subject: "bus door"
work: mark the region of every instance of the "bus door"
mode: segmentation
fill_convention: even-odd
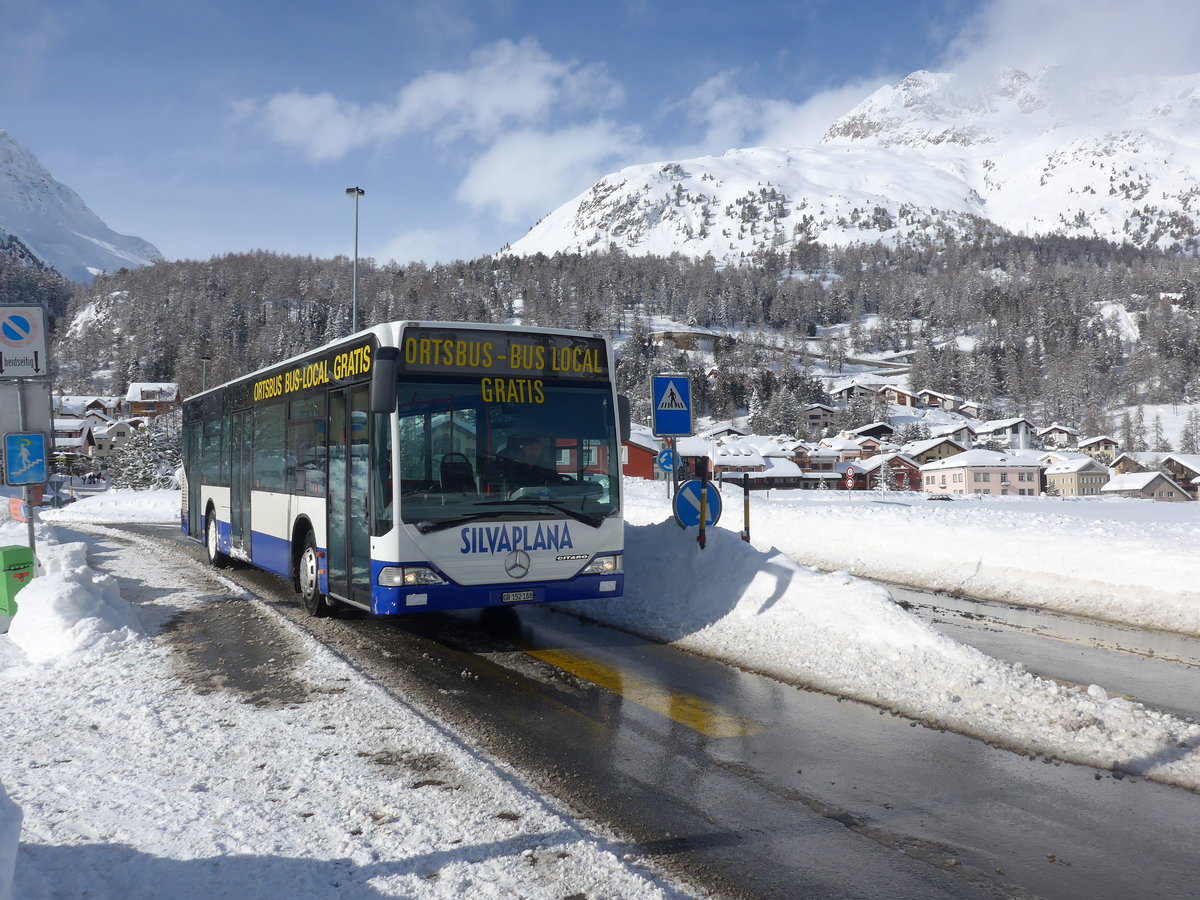
[[[231,416],[231,467],[230,514],[231,548],[250,554],[251,514],[251,487],[252,441],[253,431],[252,412],[238,412]]]
[[[370,534],[369,530],[370,430],[369,384],[332,391],[329,396],[329,462],[327,567],[330,594],[365,605],[370,605]]]
[[[185,472],[187,491],[185,500],[187,507],[187,533],[194,537],[203,536],[203,511],[201,507],[201,498],[202,472],[200,452],[200,437],[202,430],[202,422],[196,421],[184,429],[185,452],[184,457],[188,462]]]

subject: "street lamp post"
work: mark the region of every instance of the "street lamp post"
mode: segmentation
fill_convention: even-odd
[[[346,188],[346,194],[355,196],[355,234],[352,279],[352,324],[351,333],[358,332],[358,273],[359,217],[359,202],[361,197],[365,195],[365,191],[360,186]]]
[[[200,360],[202,364],[202,391],[207,389],[207,364],[211,361],[211,357],[207,356],[202,356]]]

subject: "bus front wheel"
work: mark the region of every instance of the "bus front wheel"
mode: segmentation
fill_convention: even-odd
[[[307,613],[314,617],[326,617],[332,615],[332,608],[328,599],[321,593],[319,583],[319,571],[320,561],[313,532],[309,531],[305,536],[303,547],[298,562],[298,583],[301,601]]]

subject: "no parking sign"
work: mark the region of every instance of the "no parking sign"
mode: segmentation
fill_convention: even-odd
[[[45,310],[35,306],[0,306],[0,378],[27,378],[40,377],[47,374],[47,346]]]

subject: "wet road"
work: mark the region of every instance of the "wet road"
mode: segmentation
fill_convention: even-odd
[[[730,897],[1193,897],[1200,860],[1200,794],[1081,767],[1034,760],[882,713],[873,707],[793,687],[586,622],[551,608],[524,608],[509,615],[432,614],[392,620],[313,621],[303,617],[288,585],[272,576],[239,568],[225,573],[263,599],[267,608],[303,625],[381,686],[420,708],[520,772],[522,778],[625,837],[631,848],[704,891]],[[236,642],[238,634],[223,630],[218,640]]]

